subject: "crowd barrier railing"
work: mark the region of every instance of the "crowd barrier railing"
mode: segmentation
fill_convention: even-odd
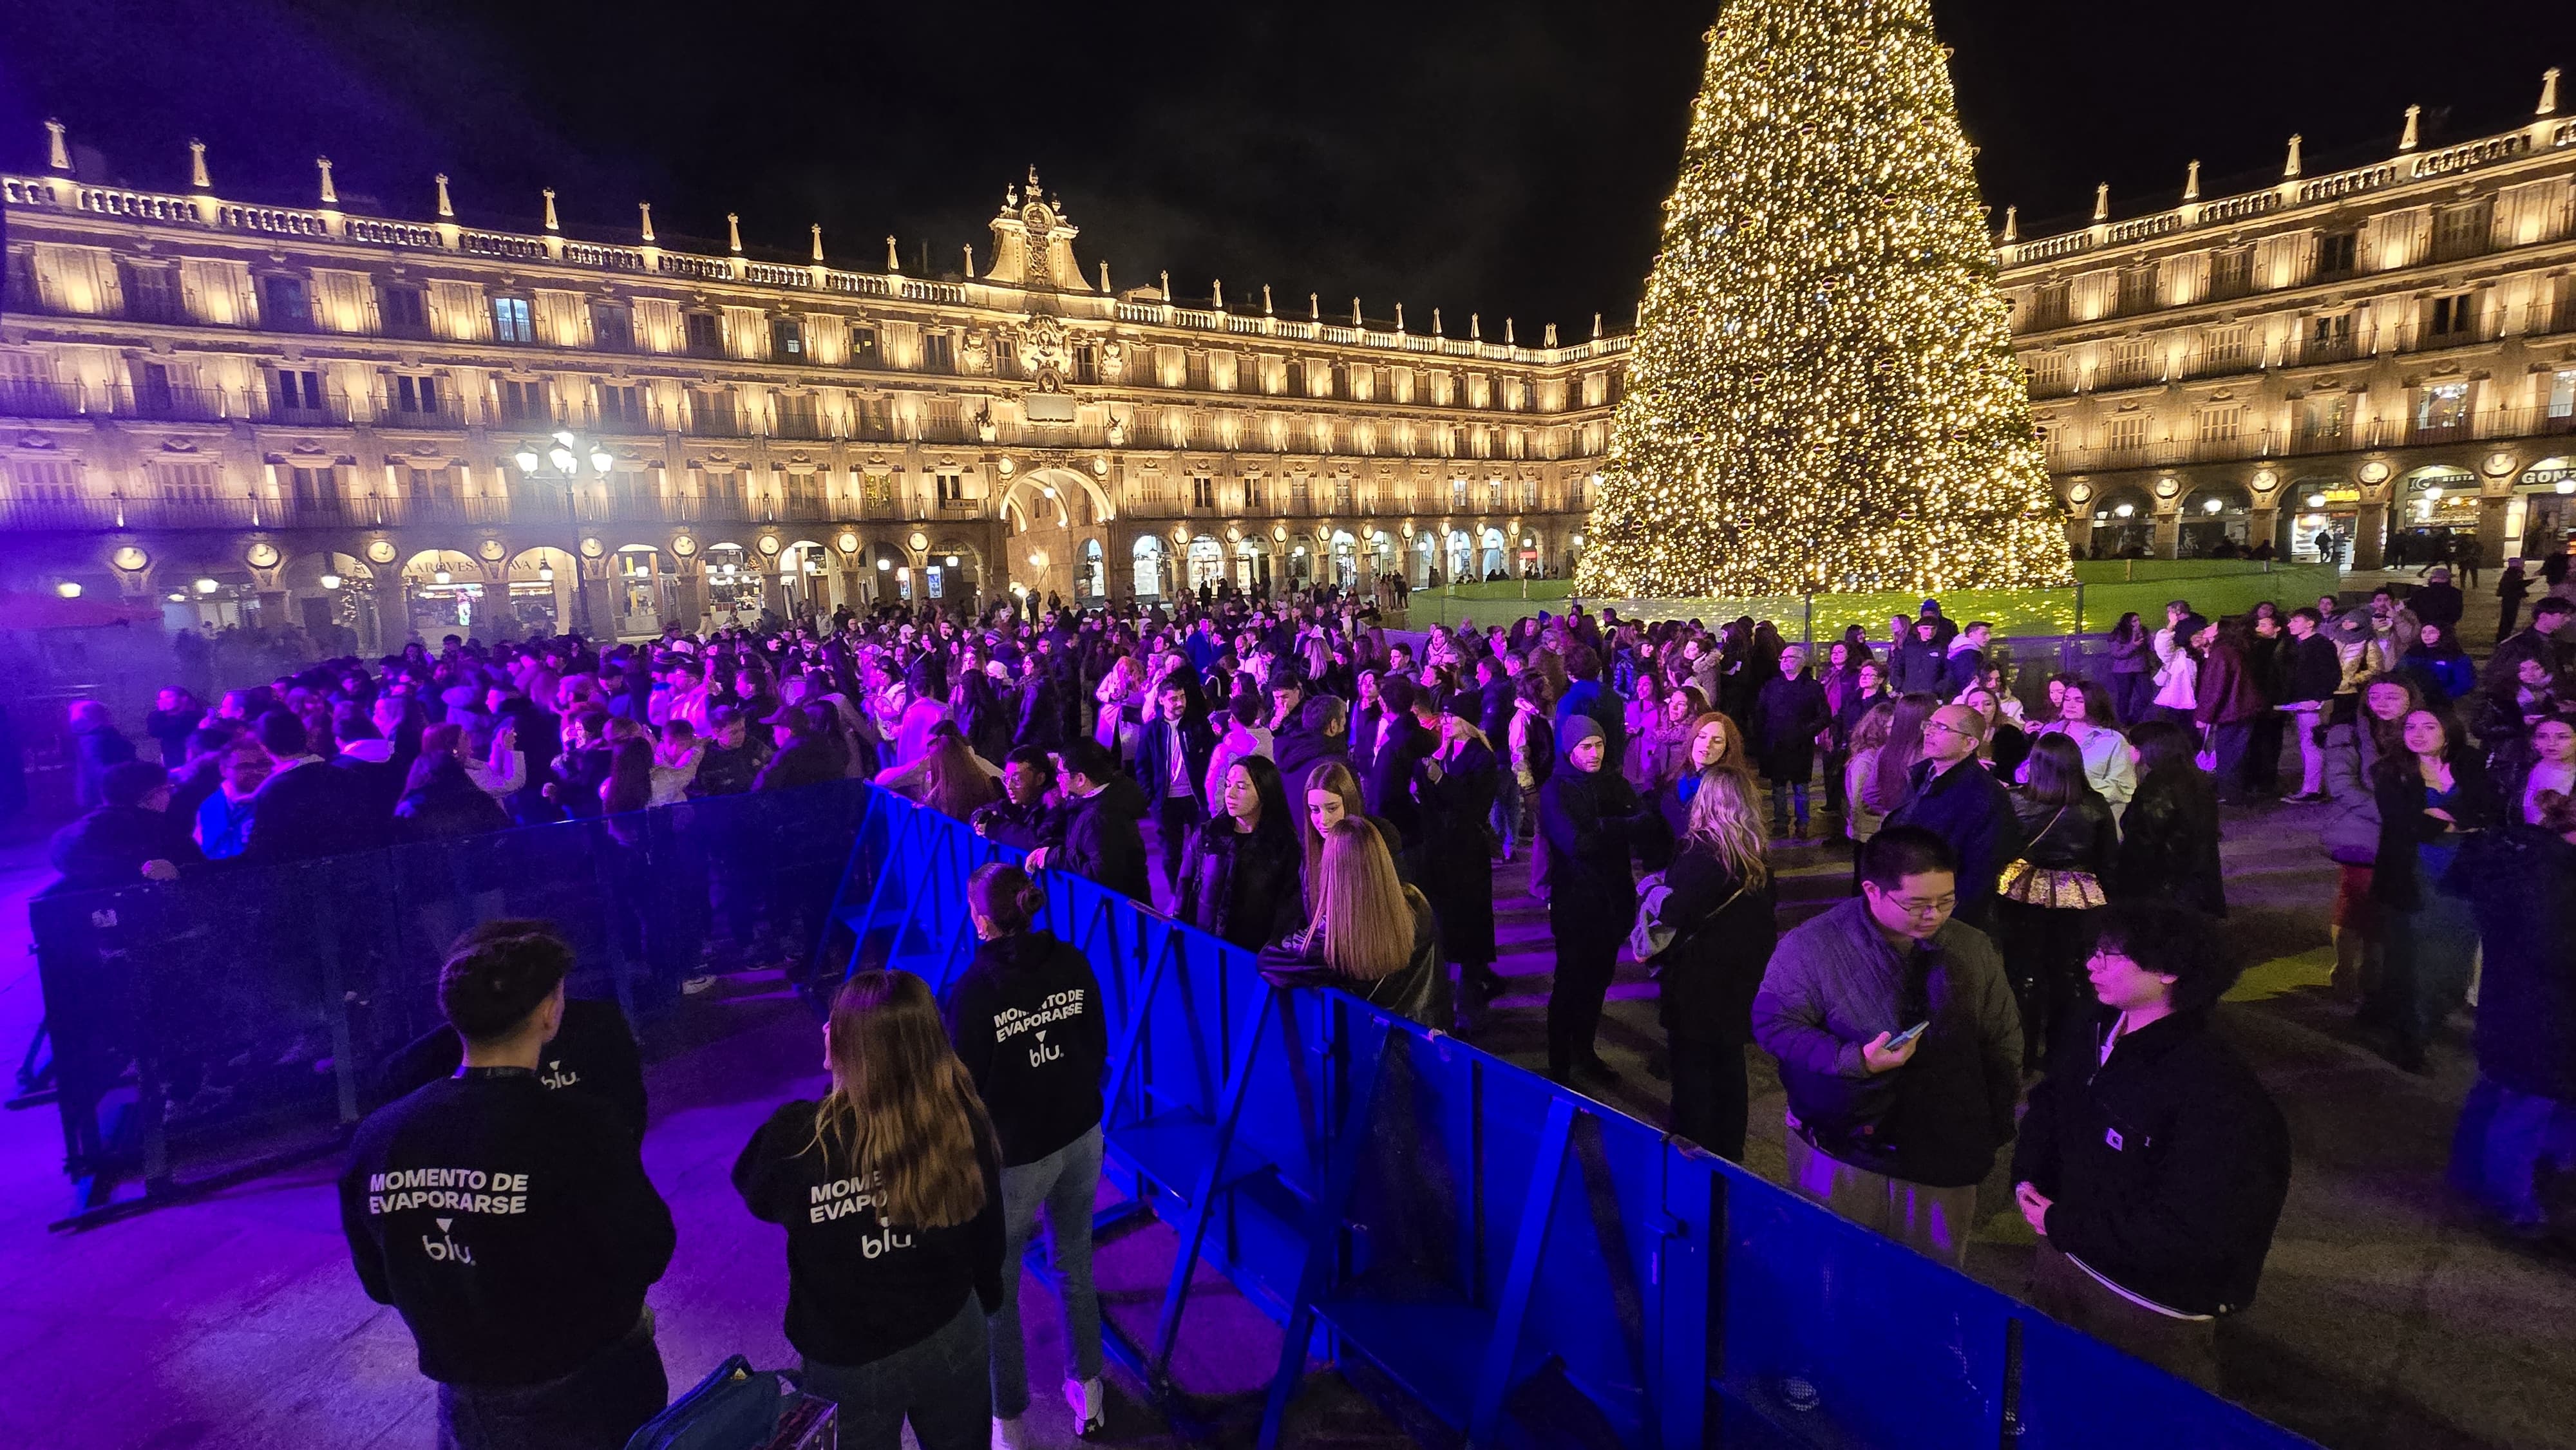
[[[1151,1331],[1138,1341],[1109,1326],[1113,1347],[1161,1391],[1202,1261],[1286,1330],[1259,1437],[1274,1446],[1309,1356],[1361,1359],[1473,1446],[1554,1439],[1660,1450],[1703,1445],[2210,1447],[2281,1450],[2308,1442],[1641,1122],[1438,1031],[1382,1014],[1348,993],[1272,987],[1250,954],[1064,871],[1041,871],[1045,925],[1086,953],[1100,981],[1113,1047],[1105,1131],[1113,1179],[1132,1201],[1102,1222],[1148,1210],[1171,1226],[1179,1245]],[[910,969],[943,991],[972,958],[961,885],[980,863],[1018,858],[962,824],[883,793],[871,798],[831,914],[831,961]]]
[[[541,917],[568,934],[578,953],[573,995],[614,999],[638,1023],[671,1006],[712,945],[732,958],[807,963],[871,787],[839,782],[797,790],[710,798],[603,819],[577,820],[268,866],[217,862],[172,882],[101,891],[43,893],[29,903],[75,1212],[56,1227],[78,1226],[203,1191],[333,1148],[376,1098],[375,1071],[394,1051],[440,1023],[435,991],[443,953],[466,928],[500,917]],[[117,1198],[118,1184],[140,1178],[142,1196]]]

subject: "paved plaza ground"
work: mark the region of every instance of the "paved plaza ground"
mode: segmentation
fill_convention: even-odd
[[[2576,1269],[2502,1244],[2441,1183],[2452,1122],[2473,1071],[2463,1014],[2422,1078],[2396,1071],[2354,1043],[2344,1008],[2325,992],[2331,869],[2315,848],[2316,811],[2289,807],[2228,814],[2225,847],[2234,937],[2257,963],[2221,1020],[2289,1114],[2296,1153],[2292,1191],[2257,1304],[2223,1329],[2230,1397],[2337,1450],[2519,1450],[2576,1445]],[[13,1371],[0,1403],[0,1445],[16,1450],[230,1450],[234,1447],[426,1446],[431,1402],[398,1317],[364,1298],[346,1264],[325,1162],[75,1236],[44,1229],[68,1204],[51,1110],[0,1114],[0,1357]],[[785,1290],[780,1231],[747,1218],[725,1178],[735,1151],[773,1103],[817,1088],[815,1028],[774,980],[742,977],[693,1002],[647,1041],[654,1114],[645,1159],[679,1219],[679,1255],[651,1297],[674,1384],[686,1384],[735,1351],[765,1366],[793,1363],[778,1324]],[[1219,1444],[1246,1445],[1279,1338],[1269,1323],[1207,1273],[1174,1369],[1189,1418]],[[1527,898],[1524,863],[1496,869],[1507,995],[1481,1043],[1537,1067],[1551,954],[1543,908]],[[26,843],[0,850],[0,1041],[15,1053],[41,1012],[21,902],[47,878]],[[1329,1373],[1311,1378],[1289,1433],[1298,1446],[1369,1447],[1406,1443],[1408,1421]],[[1663,1087],[1646,1069],[1660,1037],[1643,973],[1623,966],[1604,1033],[1605,1053],[1626,1075],[1612,1105],[1660,1122]],[[1169,1235],[1156,1226],[1104,1253],[1101,1278],[1112,1317],[1139,1328],[1150,1319],[1169,1257]],[[2006,1291],[2019,1288],[2033,1244],[1998,1173],[1968,1267]],[[1045,1390],[1059,1361],[1052,1299],[1033,1279],[1026,1292],[1036,1444],[1072,1444],[1061,1403]],[[1832,845],[1785,847],[1786,919],[1802,918],[1848,890],[1849,857]],[[1184,1440],[1115,1368],[1112,1444],[1161,1447]],[[1769,1060],[1755,1052],[1752,1168],[1781,1175],[1781,1094]]]

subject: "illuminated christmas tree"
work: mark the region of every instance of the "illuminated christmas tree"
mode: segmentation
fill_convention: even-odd
[[[1627,370],[1578,590],[1596,596],[1682,597],[2041,586],[2069,582],[2069,549],[1995,281],[1993,245],[1928,0],[1729,0],[1715,28]]]

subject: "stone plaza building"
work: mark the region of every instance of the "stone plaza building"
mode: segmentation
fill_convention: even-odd
[[[2078,555],[2203,556],[2229,538],[2249,548],[2269,539],[2283,558],[2315,560],[2329,547],[2348,565],[2370,568],[2428,538],[2473,537],[2484,563],[2565,546],[2576,516],[2576,122],[2561,113],[2553,69],[2531,122],[2511,131],[2427,150],[2410,107],[2393,156],[2319,174],[2307,171],[2295,136],[2278,182],[2235,194],[2203,196],[2193,161],[2176,207],[2115,222],[2105,188],[2088,226],[2026,241],[2008,212],[1997,257],[2031,391]]]
[[[369,651],[417,636],[575,628],[630,638],[737,618],[1025,591],[1083,600],[1162,597],[1203,584],[1429,582],[1565,571],[1573,561],[1620,381],[1622,335],[1521,346],[1514,327],[1366,318],[1359,307],[1276,306],[1266,287],[1182,304],[1168,281],[1120,291],[1076,260],[1077,228],[1032,172],[990,221],[990,250],[943,279],[906,273],[888,237],[881,272],[828,263],[819,226],[800,260],[727,244],[663,245],[644,205],[633,235],[615,241],[568,234],[547,191],[542,224],[514,232],[460,222],[443,175],[425,221],[343,209],[325,159],[312,205],[275,205],[220,196],[193,142],[186,190],[144,191],[78,175],[62,126],[51,124],[45,173],[0,176],[7,265],[0,309],[0,500],[12,547],[0,556],[0,589],[157,603],[167,623],[346,629]]]

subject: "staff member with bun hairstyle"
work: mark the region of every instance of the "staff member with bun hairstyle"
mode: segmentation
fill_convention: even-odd
[[[921,1450],[985,1450],[991,1440],[987,1316],[1001,1308],[1004,1231],[998,1143],[969,1074],[952,1049],[928,985],[906,972],[861,971],[842,985],[825,1029],[825,1059],[832,1085],[822,1100],[785,1103],[755,1133],[734,1166],[732,1180],[754,1216],[786,1227],[789,1289],[784,1332],[802,1356],[806,1391],[839,1404],[841,1444],[851,1450],[895,1450],[908,1420]]]
[[[370,1297],[398,1308],[415,1336],[422,1373],[438,1383],[439,1444],[466,1450],[512,1450],[524,1446],[614,1450],[665,1405],[669,1389],[643,1296],[668,1266],[675,1242],[671,1215],[644,1172],[635,1139],[608,1103],[590,1094],[551,1091],[540,1081],[542,1054],[562,1023],[572,948],[545,923],[494,922],[461,941],[442,971],[439,1002],[464,1045],[459,1070],[380,1109],[360,1125],[340,1187],[343,1222],[356,1270]]]

